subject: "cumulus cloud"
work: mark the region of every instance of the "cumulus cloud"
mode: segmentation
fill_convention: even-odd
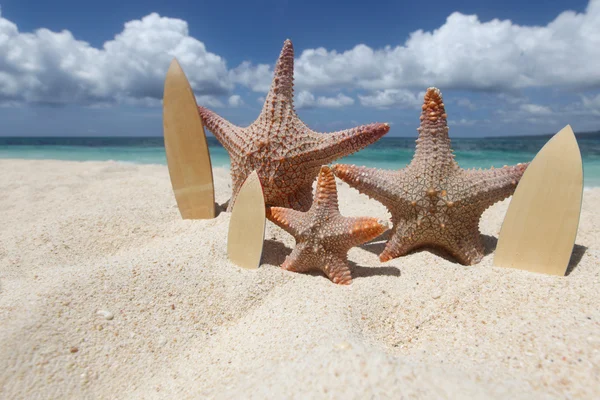
[[[423,100],[424,92],[416,94],[408,90],[402,89],[385,89],[387,90],[376,91],[375,93],[367,95],[358,95],[360,101],[363,106],[379,108],[384,109],[397,106],[407,108],[419,108],[421,105]]]
[[[326,97],[320,96],[317,100],[317,105],[327,108],[338,108],[354,104],[354,99],[341,93],[334,97]]]
[[[447,89],[498,90],[551,86],[566,86],[582,88],[600,87],[600,54],[597,50],[600,46],[600,0],[591,0],[584,14],[566,10],[545,26],[522,26],[507,20],[480,21],[476,15],[466,15],[456,12],[451,14],[442,26],[430,32],[420,30],[413,32],[404,44],[376,49],[360,44],[345,52],[329,51],[323,48],[304,50],[297,61],[297,79],[299,86],[307,90],[325,87],[353,87],[375,90],[437,86]]]
[[[228,102],[229,106],[232,107],[239,107],[243,105],[244,103],[240,95],[233,95],[229,97]]]
[[[590,0],[585,13],[563,12],[545,26],[523,26],[504,20],[481,21],[476,15],[467,15],[457,12],[452,13],[440,27],[432,31],[419,30],[411,33],[406,42],[400,45],[374,49],[362,44],[343,52],[322,48],[303,50],[295,63],[296,82],[299,89],[312,91],[325,88],[357,88],[371,91],[395,89],[412,89],[421,90],[429,86],[436,86],[447,89],[502,91],[535,87],[562,86],[580,88],[600,88],[600,54],[597,50],[600,46],[600,0]],[[238,82],[250,82],[249,87],[257,91],[267,91],[272,71],[265,65],[254,66],[246,62],[237,73],[241,76]]]
[[[55,32],[41,28],[32,33],[21,33],[15,24],[0,16],[0,101],[18,101],[46,104],[121,102],[137,104],[155,104],[162,95],[165,74],[172,59],[177,56],[197,96],[215,96],[225,94],[233,89],[225,62],[220,56],[207,51],[203,43],[189,36],[187,23],[181,20],[162,17],[154,13],[141,19],[126,23],[123,31],[99,49],[77,39],[68,31]]]
[[[540,116],[547,115],[551,115],[552,111],[549,107],[541,105],[535,104],[521,104],[520,107],[521,110],[527,113]]]
[[[216,97],[212,95],[196,95],[196,103],[199,105],[206,106],[204,107],[220,108],[224,107],[224,105],[222,101]]]
[[[273,71],[269,65],[262,64],[254,66],[248,61],[244,61],[237,67],[230,71],[230,78],[232,82],[240,84],[247,87],[256,92],[268,92],[273,78]]]
[[[522,26],[507,20],[482,21],[476,16],[453,12],[440,27],[431,31],[419,30],[411,33],[405,42],[375,49],[362,44],[341,52],[324,48],[306,49],[298,53],[295,61],[296,103],[302,107],[341,107],[354,104],[355,100],[347,95],[348,91],[356,93],[362,106],[383,108],[398,107],[417,107],[422,101],[419,92],[430,86],[447,89],[496,91],[504,95],[519,89],[538,87],[564,87],[582,89],[600,89],[600,9],[600,0],[590,0],[584,13],[566,11],[544,26]],[[57,105],[69,103],[86,104],[111,104],[115,102],[137,105],[156,105],[160,103],[165,73],[173,57],[178,58],[202,104],[209,106],[239,106],[243,99],[234,93],[238,85],[263,95],[269,90],[274,65],[243,63],[230,69],[222,57],[207,50],[203,42],[189,36],[188,22],[153,13],[141,19],[127,22],[121,32],[98,49],[76,38],[67,30],[56,32],[41,28],[33,32],[20,32],[16,24],[0,16],[0,104],[16,104],[22,102]],[[318,96],[318,92],[331,89],[346,93],[331,97]],[[528,101],[517,101],[525,113]],[[461,106],[471,109],[473,105],[463,102]],[[273,49],[273,62],[279,49]]]
[[[354,104],[354,99],[345,95],[340,93],[335,97],[328,97],[322,96],[316,97],[311,93],[307,91],[302,91],[297,94],[295,101],[296,108],[301,109],[306,109],[318,107],[327,108],[338,108]]]

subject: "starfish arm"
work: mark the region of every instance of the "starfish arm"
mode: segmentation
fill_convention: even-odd
[[[331,231],[328,238],[338,245],[343,244],[345,248],[349,250],[353,247],[361,245],[377,237],[387,230],[387,227],[381,224],[377,218],[369,217],[346,217],[338,216],[335,220]]]
[[[301,152],[296,156],[296,160],[309,166],[322,165],[327,164],[335,160],[352,154],[364,148],[380,139],[389,131],[390,127],[387,123],[373,123],[342,131],[331,133],[314,133],[319,136],[320,140],[306,150]]]
[[[404,170],[394,171],[353,165],[341,164],[336,164],[332,166],[332,170],[336,176],[361,193],[381,203],[389,209],[393,205],[403,203],[408,210],[410,204],[409,200],[400,197],[404,194],[399,189],[404,181],[406,174]]]
[[[200,106],[198,108],[200,116],[205,127],[212,132],[217,139],[225,148],[228,152],[240,155],[245,145],[245,140],[241,128],[232,124],[214,112],[204,107]]]
[[[284,44],[274,68],[273,79],[271,86],[265,100],[259,119],[270,119],[276,116],[286,115],[292,111],[293,98],[294,72],[294,49],[291,41],[287,39]]]
[[[310,271],[313,267],[309,261],[314,258],[311,249],[305,244],[307,243],[297,242],[294,248],[281,265],[281,268],[288,271],[297,272],[305,272]]]
[[[321,269],[333,283],[337,284],[348,285],[352,283],[351,271],[348,265],[347,254],[330,254],[326,256],[321,267]]]
[[[299,221],[301,221],[306,213],[292,209],[288,208],[278,207],[266,207],[266,218],[289,233],[296,238],[300,235],[301,227]]]
[[[393,226],[390,237],[384,249],[379,257],[381,262],[385,262],[405,255],[415,248],[419,246],[419,237],[418,230],[414,225],[400,222],[402,223],[397,223]]]
[[[324,254],[314,252],[313,248],[305,243],[300,243],[294,249],[290,255],[285,260],[281,267],[287,271],[298,272],[321,271],[334,283],[347,285],[352,283],[351,271],[348,265],[346,253],[341,254],[337,252]]]
[[[448,252],[458,260],[462,265],[473,265],[479,263],[485,254],[484,247],[478,225],[479,225],[479,218],[471,218],[465,217],[463,220],[463,229],[457,231],[452,235],[446,236],[446,243],[442,246],[437,246]]]
[[[473,183],[477,189],[472,197],[466,200],[470,203],[476,204],[478,209],[482,212],[498,201],[504,200],[513,194],[529,163],[510,166],[505,166],[499,169],[473,170],[463,172],[467,180]]]

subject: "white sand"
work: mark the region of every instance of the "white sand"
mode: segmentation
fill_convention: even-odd
[[[354,282],[350,287],[334,285],[323,276],[291,273],[277,267],[291,250],[294,238],[268,222],[263,265],[256,271],[244,271],[227,262],[225,253],[229,214],[221,213],[215,220],[183,221],[178,214],[166,166],[143,166],[118,163],[0,160],[0,399],[37,398],[260,398],[482,398],[489,399],[600,398],[600,189],[585,190],[574,267],[568,277],[555,277],[493,267],[491,253],[478,265],[466,267],[426,250],[382,264],[378,263],[381,242],[351,250]],[[388,217],[383,207],[339,182],[342,214]],[[487,248],[492,252],[509,199],[488,209],[480,222]],[[228,171],[216,169],[217,202],[224,203],[231,193]]]

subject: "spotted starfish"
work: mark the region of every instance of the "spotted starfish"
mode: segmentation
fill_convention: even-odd
[[[311,206],[312,185],[319,171],[320,166],[353,153],[375,142],[389,131],[389,124],[376,123],[327,134],[320,133],[310,130],[298,117],[293,106],[293,82],[294,54],[292,41],[286,40],[274,70],[274,78],[260,115],[250,126],[244,128],[236,126],[204,107],[199,107],[199,112],[204,124],[215,136],[230,154],[232,184],[232,197],[228,207],[230,212],[240,188],[249,174],[256,169],[263,188],[266,205],[289,207],[298,210],[305,211]]]
[[[337,189],[334,175],[329,167],[321,166],[313,203],[308,212],[297,211],[289,208],[273,207],[267,207],[267,214],[269,219],[292,235],[296,241],[296,245],[293,251],[286,259],[281,267],[289,271],[302,272],[317,270],[324,272],[335,284],[350,284],[352,280],[347,258],[347,253],[351,248],[364,243],[380,235],[386,228],[378,222],[376,218],[364,217],[345,218],[340,214],[338,204]]]
[[[392,228],[390,237],[379,259],[384,262],[406,254],[414,249],[427,246],[440,248],[447,251],[463,264],[469,265],[478,263],[484,255],[484,247],[480,237],[479,222],[482,213],[493,204],[512,195],[528,164],[485,170],[463,170],[455,161],[448,132],[447,117],[440,90],[430,87],[425,94],[415,154],[410,164],[404,169],[393,171],[339,164],[334,166],[332,171],[343,181],[386,206],[391,215]]]

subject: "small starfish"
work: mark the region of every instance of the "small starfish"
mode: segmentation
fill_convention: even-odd
[[[404,255],[416,248],[428,246],[445,249],[462,263],[468,265],[477,263],[484,257],[484,247],[480,237],[479,222],[482,213],[493,204],[512,195],[528,164],[485,170],[463,170],[456,163],[448,134],[447,116],[440,91],[436,88],[429,88],[425,94],[415,154],[410,164],[402,170],[394,171],[346,165],[334,165],[333,172],[343,181],[386,206],[391,215],[392,227],[391,236],[379,258],[383,262]]]
[[[314,201],[308,212],[303,212],[287,208],[273,207],[266,208],[269,219],[292,235],[296,241],[296,246],[281,267],[286,270],[298,272],[305,272],[313,270],[321,270],[336,284],[350,284],[352,280],[347,258],[347,252],[352,248],[379,236],[386,228],[378,222],[376,218],[364,217],[356,217],[352,218],[344,217],[339,212],[337,192],[335,178],[330,168],[322,165],[318,178]]]
[[[298,117],[293,107],[293,85],[294,53],[291,41],[286,40],[274,70],[274,79],[260,115],[250,126],[243,128],[233,125],[215,113],[203,107],[199,107],[199,112],[204,124],[215,136],[230,154],[232,184],[232,197],[228,207],[228,212],[232,209],[235,198],[246,178],[253,170],[257,170],[264,192],[266,206],[282,206],[304,211],[310,207],[312,195],[312,184],[319,171],[320,166],[351,154],[375,142],[389,131],[389,125],[377,123],[328,134],[318,133],[309,129]]]

